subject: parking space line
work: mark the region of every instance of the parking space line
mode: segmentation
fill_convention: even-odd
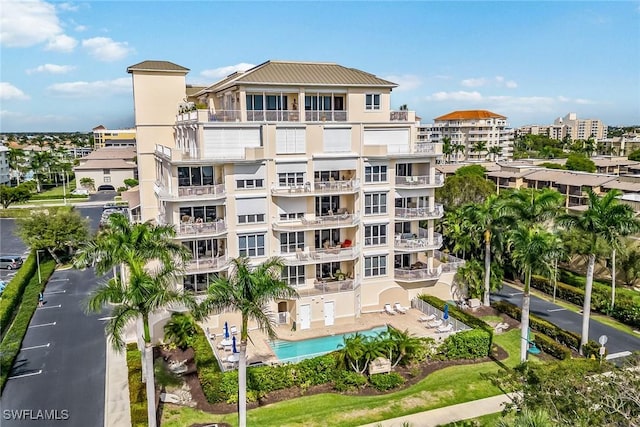
[[[51,279],[48,281],[49,283],[54,282],[69,281],[69,279],[67,278],[63,279]]]
[[[47,345],[42,345],[27,347],[23,347],[22,350],[28,350],[42,348],[46,348],[50,347],[50,343],[45,344]]]
[[[516,292],[512,293],[507,294],[512,297],[514,296],[521,295],[524,293],[522,292]]]
[[[48,326],[52,326],[56,325],[57,322],[50,322],[52,323],[48,323],[42,324],[29,326],[29,328],[34,328]]]
[[[58,290],[60,291],[56,291],[44,292],[44,295],[51,295],[55,294],[66,293],[66,290]]]
[[[112,316],[108,317],[103,317],[98,319],[99,321],[103,321],[110,320],[115,318],[115,316]]]
[[[566,309],[564,308],[558,308],[556,309],[548,309],[547,312],[551,312],[566,311]]]
[[[49,309],[54,308],[61,308],[61,304],[54,306],[38,307],[37,310]]]
[[[630,351],[623,351],[621,352],[613,353],[606,356],[605,358],[606,360],[610,360],[622,357],[624,357],[628,356],[632,354]]]
[[[42,370],[38,370],[30,373],[13,376],[8,377],[7,379],[15,379],[32,376],[41,374],[42,372]]]

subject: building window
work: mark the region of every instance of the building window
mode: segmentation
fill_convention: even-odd
[[[111,177],[109,176],[104,176],[103,178],[103,182],[108,183],[112,182],[111,181]]]
[[[203,274],[187,275],[183,276],[183,284],[184,290],[191,291],[197,293],[205,292],[208,288],[209,283],[210,283],[218,278],[218,275],[214,273],[210,273],[208,274]]]
[[[365,246],[374,245],[383,245],[387,243],[387,224],[379,224],[377,225],[371,225],[365,226]]]
[[[103,169],[103,174],[106,175],[110,175],[110,169]]]
[[[365,215],[383,214],[387,213],[387,193],[369,193],[365,195]]]
[[[326,263],[316,264],[316,277],[319,279],[332,279],[336,276],[339,271],[342,272],[339,262],[330,262]]]
[[[264,223],[265,221],[265,214],[249,214],[245,215],[238,215],[238,223],[240,224],[253,223]]]
[[[368,110],[380,110],[380,94],[366,94],[365,97],[365,109]]]
[[[250,94],[246,95],[246,105],[247,103],[246,109],[249,110],[263,110],[263,96],[262,94],[258,95],[248,95]]]
[[[217,210],[216,206],[212,205],[207,205],[209,206],[183,207],[179,209],[181,221],[184,222],[195,221],[201,219],[205,222],[214,222],[217,218]]]
[[[303,185],[304,181],[304,172],[290,172],[286,173],[278,173],[279,185],[280,187],[286,186],[299,185]]]
[[[265,256],[265,234],[249,234],[247,235],[241,235],[238,237],[239,241],[239,256]]]
[[[214,184],[213,173],[213,166],[204,166],[200,167],[178,167],[178,186],[189,186],[212,185]]]
[[[305,284],[305,266],[289,266],[282,269],[281,279],[287,283],[292,286],[300,286]]]
[[[292,220],[299,219],[304,217],[304,212],[299,212],[295,213],[281,213],[278,218],[282,221]]]
[[[365,166],[365,182],[387,182],[387,166],[383,165],[377,166]]]
[[[264,188],[264,180],[262,179],[247,179],[243,180],[236,180],[237,185],[237,189],[247,189]]]
[[[293,232],[289,233],[280,233],[280,237],[281,253],[295,253],[297,249],[304,249],[304,232]]]
[[[386,275],[386,265],[387,255],[380,255],[378,256],[365,257],[365,277],[369,277],[380,276]]]

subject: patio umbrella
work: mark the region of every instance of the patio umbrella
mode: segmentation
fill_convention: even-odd
[[[224,326],[224,336],[227,340],[230,337],[228,323],[229,322],[225,321]]]
[[[448,320],[449,316],[449,308],[448,304],[446,304],[444,305],[443,314],[443,320]]]
[[[238,351],[236,345],[236,338],[237,337],[233,336],[232,341],[232,353],[238,353]]]

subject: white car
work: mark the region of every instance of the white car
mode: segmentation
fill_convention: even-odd
[[[83,188],[76,188],[70,193],[73,195],[89,195],[89,191],[87,189]]]

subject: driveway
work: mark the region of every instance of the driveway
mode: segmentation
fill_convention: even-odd
[[[544,319],[566,330],[580,334],[582,331],[582,315],[566,309],[558,305],[540,298],[533,295],[531,297],[531,312],[539,317]],[[606,335],[608,339],[606,346],[609,356],[613,356],[627,352],[631,352],[640,350],[640,335],[633,336],[591,319],[589,329],[589,338],[597,342],[601,335]],[[491,295],[492,301],[504,300],[521,307],[522,303],[522,290],[507,284],[506,283],[500,291]]]

